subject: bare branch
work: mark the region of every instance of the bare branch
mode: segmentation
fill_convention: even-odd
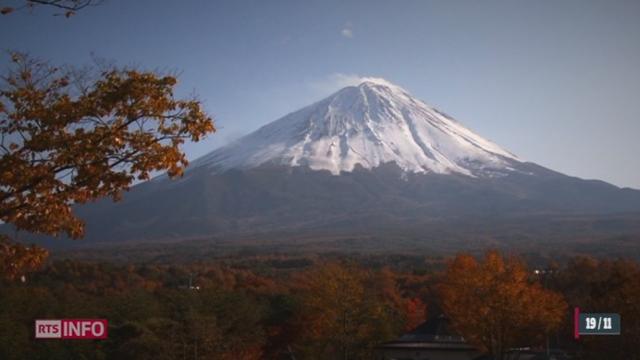
[[[62,10],[65,12],[53,14],[58,16],[62,15],[68,17],[75,15],[76,12],[88,7],[101,4],[104,0],[20,0],[21,5],[16,5],[15,7],[7,6],[0,9],[0,14],[7,15],[16,11],[25,10],[31,10],[39,6],[44,6]]]

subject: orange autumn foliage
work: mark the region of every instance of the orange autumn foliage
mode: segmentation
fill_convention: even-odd
[[[296,348],[304,358],[319,358],[364,359],[372,358],[374,346],[398,336],[404,327],[407,319],[405,311],[406,300],[401,297],[394,278],[389,270],[377,272],[368,270],[353,264],[328,263],[318,265],[303,274],[299,277],[294,290],[299,296],[301,307],[298,327],[301,331],[300,338]]]
[[[426,305],[423,301],[418,298],[413,298],[405,300],[404,304],[404,308],[406,319],[404,327],[404,331],[408,332],[414,329],[419,325],[423,323],[426,319]]]
[[[500,359],[505,351],[512,347],[537,345],[544,340],[545,335],[559,328],[564,318],[567,306],[560,294],[543,288],[539,283],[531,280],[531,275],[522,261],[514,257],[505,258],[496,251],[489,251],[481,262],[468,255],[459,255],[449,264],[443,282],[439,287],[444,311],[450,318],[454,327],[471,343],[483,351]]]
[[[153,171],[167,171],[169,176],[180,176],[188,163],[180,146],[187,140],[196,141],[215,130],[212,120],[202,109],[199,101],[175,99],[173,93],[177,78],[170,76],[160,76],[155,73],[109,67],[94,71],[63,70],[32,59],[23,54],[14,53],[11,57],[12,67],[2,78],[0,87],[0,220],[15,225],[18,229],[53,235],[64,233],[75,238],[82,237],[84,223],[74,215],[72,206],[105,197],[116,199],[137,180],[147,180]]]
[[[41,267],[48,256],[48,251],[38,246],[24,246],[20,244],[16,244],[9,242],[5,236],[0,235],[0,279],[15,280],[29,272],[37,270]]]

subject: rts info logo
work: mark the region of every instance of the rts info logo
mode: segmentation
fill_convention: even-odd
[[[35,339],[106,339],[108,324],[106,319],[60,319],[56,320],[35,320]]]

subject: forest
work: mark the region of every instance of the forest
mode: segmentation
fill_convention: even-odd
[[[460,332],[479,349],[489,354],[523,346],[542,347],[547,333],[554,348],[561,348],[580,359],[632,358],[640,339],[640,264],[629,260],[604,260],[587,257],[575,257],[563,264],[551,263],[542,270],[530,268],[521,257],[490,251],[478,258],[463,254],[443,259],[401,255],[375,258],[334,254],[326,257],[273,255],[237,257],[223,260],[182,264],[120,263],[65,259],[50,261],[39,269],[14,279],[4,278],[0,291],[0,359],[372,359],[377,346],[410,330],[430,316],[445,312]],[[108,340],[34,340],[33,335],[34,318],[104,318],[109,320]],[[585,311],[621,313],[622,336],[582,337],[578,342],[573,339],[572,310],[576,305]],[[483,325],[510,326],[498,350],[483,341]],[[503,306],[483,316],[476,314],[498,304]]]

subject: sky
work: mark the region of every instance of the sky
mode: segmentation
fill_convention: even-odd
[[[24,10],[0,17],[0,49],[24,51],[55,64],[85,65],[97,58],[154,71],[178,73],[180,81],[177,96],[187,97],[195,94],[214,117],[219,131],[200,143],[184,146],[189,159],[194,159],[292,111],[321,99],[361,76],[382,77],[405,88],[415,96],[450,115],[468,127],[524,159],[570,175],[607,181],[616,185],[640,189],[640,1],[539,0],[467,1],[443,0],[354,1],[324,0],[320,1],[106,0],[99,6],[84,9],[71,17],[55,16],[52,9]],[[2,57],[0,64],[6,70],[7,56]]]

